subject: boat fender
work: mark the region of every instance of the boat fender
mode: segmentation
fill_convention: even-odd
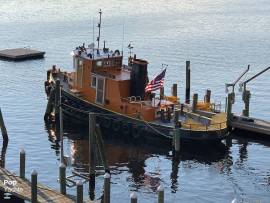
[[[121,128],[121,120],[115,119],[113,119],[112,124],[112,130],[115,132],[120,132]]]
[[[111,127],[111,119],[107,117],[103,117],[102,125],[104,128],[108,128],[107,129]]]

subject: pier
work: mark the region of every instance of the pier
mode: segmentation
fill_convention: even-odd
[[[41,51],[39,51],[27,48],[18,48],[14,49],[9,49],[1,50],[0,53],[0,59],[15,61],[18,61],[30,59],[35,59],[44,58],[45,52]]]

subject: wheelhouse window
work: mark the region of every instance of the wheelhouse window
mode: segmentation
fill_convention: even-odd
[[[91,78],[91,87],[96,88],[97,83],[97,79],[95,75],[92,75]]]

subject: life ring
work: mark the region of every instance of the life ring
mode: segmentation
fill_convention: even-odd
[[[126,135],[129,135],[131,130],[131,124],[127,122],[123,122],[122,125],[122,127],[121,132]]]
[[[121,128],[121,120],[115,119],[112,121],[112,130],[115,132],[120,132]]]
[[[109,129],[111,126],[111,119],[106,117],[103,117],[102,121],[103,119],[102,124],[102,126],[105,128]]]

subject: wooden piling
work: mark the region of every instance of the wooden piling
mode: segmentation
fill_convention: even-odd
[[[31,174],[31,203],[37,203],[37,175],[38,175],[36,171],[34,169]]]
[[[242,111],[243,116],[249,117],[249,110],[250,98],[251,94],[249,90],[244,90],[243,95],[242,94],[243,100],[245,105],[244,106],[243,113]]]
[[[60,193],[64,195],[66,195],[66,167],[62,162],[59,167],[59,177],[60,189]]]
[[[175,109],[174,112],[174,123],[175,127],[178,126],[179,120],[180,110],[179,109]]]
[[[135,192],[132,192],[130,196],[131,202],[132,203],[137,203],[137,196]]]
[[[164,189],[162,185],[160,185],[157,190],[158,192],[158,203],[164,203]]]
[[[177,97],[177,84],[173,84],[172,89],[172,96]]]
[[[185,103],[189,104],[190,102],[190,61],[186,61],[186,90],[185,99]]]
[[[4,141],[8,141],[8,136],[4,121],[1,110],[1,107],[0,109],[0,126],[2,134],[3,139]]]
[[[180,115],[183,116],[184,114],[184,104],[181,104],[180,109]]]
[[[228,97],[227,102],[227,109],[226,107],[227,111],[227,126],[230,126],[230,123],[232,119],[232,107],[234,95],[234,93],[229,93],[227,99]]]
[[[198,96],[198,95],[196,92],[193,96],[192,110],[192,112],[196,112],[197,108]]]
[[[82,181],[78,181],[76,185],[77,185],[77,192],[76,203],[83,203],[83,185]]]
[[[21,149],[20,152],[20,178],[24,179],[25,177],[25,154],[26,156],[24,149]]]
[[[161,87],[160,90],[160,100],[164,99],[164,87]]]
[[[95,187],[95,176],[96,158],[96,138],[95,133],[96,121],[95,114],[93,113],[89,113],[89,189],[93,191],[94,191]]]
[[[211,90],[207,89],[206,91],[205,100],[206,103],[210,103],[211,101]]]
[[[60,148],[61,146],[60,151],[61,149],[60,154],[60,162],[63,163],[64,161],[64,153],[63,146],[64,148],[63,144],[64,146],[63,139],[63,115],[62,108],[60,105],[59,110],[59,120],[60,124],[59,122],[60,126],[59,130],[60,136],[61,145]]]
[[[105,173],[104,178],[104,201],[102,202],[106,203],[110,203],[110,175],[109,173]]]
[[[180,150],[180,132],[179,128],[175,128],[174,131],[174,148],[175,152],[179,152]]]

